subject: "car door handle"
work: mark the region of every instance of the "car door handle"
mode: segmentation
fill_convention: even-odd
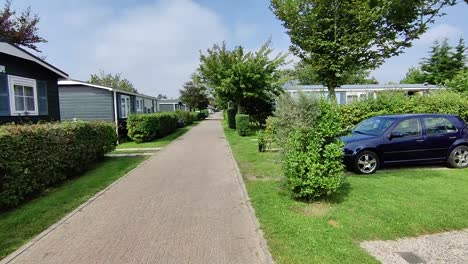
[[[420,139],[416,140],[416,142],[423,142],[425,140],[423,139]]]
[[[450,136],[452,137],[449,137],[449,139],[456,139],[458,137],[454,136]]]

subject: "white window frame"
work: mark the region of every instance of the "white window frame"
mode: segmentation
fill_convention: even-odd
[[[8,78],[9,82],[10,104],[10,109],[11,115],[24,116],[36,116],[38,115],[39,107],[38,103],[37,84],[36,80],[28,78],[16,76],[9,75]],[[35,103],[34,111],[17,111],[16,108],[15,101],[14,86],[16,85],[32,87],[33,89],[34,105]]]
[[[128,117],[131,112],[130,110],[131,106],[130,97],[126,95],[121,95],[120,102],[121,118],[128,118]],[[124,102],[121,101],[124,100]]]
[[[144,99],[142,98],[136,98],[136,100],[137,108],[136,106],[137,114],[141,114],[144,113]]]

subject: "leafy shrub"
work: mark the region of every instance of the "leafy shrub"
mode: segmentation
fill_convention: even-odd
[[[195,112],[189,112],[191,116],[193,121],[200,121],[201,119],[199,117],[199,113]]]
[[[265,130],[263,131],[259,131],[257,135],[258,142],[259,146],[259,150],[260,152],[264,152],[271,148],[272,144],[278,145],[278,140],[277,135],[279,119],[271,116],[266,119]]]
[[[114,149],[117,138],[114,126],[108,123],[98,122],[80,122],[53,123],[30,125],[6,125],[0,127],[0,209],[14,207],[24,200],[35,195],[39,194],[52,185],[85,170],[90,163],[102,158],[104,154]]]
[[[302,124],[311,122],[311,127],[303,126],[292,127],[285,146],[284,166],[285,174],[288,180],[287,185],[293,193],[294,197],[302,199],[315,199],[336,192],[342,184],[344,176],[344,168],[342,164],[343,154],[343,143],[337,138],[341,131],[341,126],[342,118],[336,103],[321,99],[309,99],[316,100],[313,119],[311,116],[302,116],[307,120],[302,120]],[[297,107],[302,104],[298,103],[292,105]],[[295,109],[295,112],[301,112],[301,109]]]
[[[345,130],[349,129],[363,120],[370,117],[378,115],[393,114],[420,113],[440,113],[460,115],[465,121],[468,120],[468,96],[454,92],[445,90],[443,91],[437,91],[424,96],[414,96],[410,97],[406,96],[404,92],[399,91],[395,92],[383,92],[378,94],[376,98],[372,98],[341,106],[340,109],[344,119],[343,128]]]
[[[451,89],[454,91],[462,93],[468,94],[468,69],[467,69],[460,71],[452,80],[448,81],[446,85]]]
[[[178,115],[175,113],[164,112],[166,113],[155,113],[149,114],[131,115],[127,120],[128,135],[131,139],[137,143],[147,142],[152,140],[156,138],[162,137],[169,134],[173,132],[177,129],[178,121]]]
[[[204,109],[206,110],[202,110],[198,113],[199,117],[199,121],[200,120],[206,119],[209,115],[209,114],[208,110]]]
[[[260,131],[257,132],[258,150],[260,152],[266,152],[267,148],[267,135],[266,137],[265,132],[260,130]]]
[[[232,108],[230,108],[226,110],[226,112],[228,123],[229,128],[234,129],[236,129],[236,122],[235,118],[237,111],[236,113],[236,109]]]
[[[194,121],[195,120],[191,114],[190,112],[178,110],[174,113],[176,113],[178,120],[182,122],[184,126],[191,125]]]
[[[293,99],[289,94],[284,94],[278,98],[275,114],[277,118],[275,125],[275,134],[277,138],[277,143],[283,147],[286,142],[288,137],[294,129],[301,128],[309,128],[313,126],[315,120],[319,113],[319,102],[316,97],[299,92],[298,97]]]
[[[244,136],[248,135],[248,134],[250,130],[250,119],[248,115],[242,114],[237,114],[235,117],[236,124],[236,128],[239,134],[239,135]]]

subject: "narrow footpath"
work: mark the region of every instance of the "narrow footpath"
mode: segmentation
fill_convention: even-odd
[[[174,142],[63,222],[48,230],[45,236],[19,249],[0,263],[68,263],[218,263],[270,263],[271,259],[265,245],[246,197],[244,185],[233,160],[219,120],[206,120]]]

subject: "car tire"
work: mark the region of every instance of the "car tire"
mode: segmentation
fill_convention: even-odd
[[[461,145],[454,148],[450,154],[447,161],[448,165],[453,168],[468,168],[468,146]]]
[[[354,171],[359,174],[372,174],[376,172],[380,165],[380,161],[378,156],[375,152],[369,151],[363,151],[358,154],[354,160]]]

